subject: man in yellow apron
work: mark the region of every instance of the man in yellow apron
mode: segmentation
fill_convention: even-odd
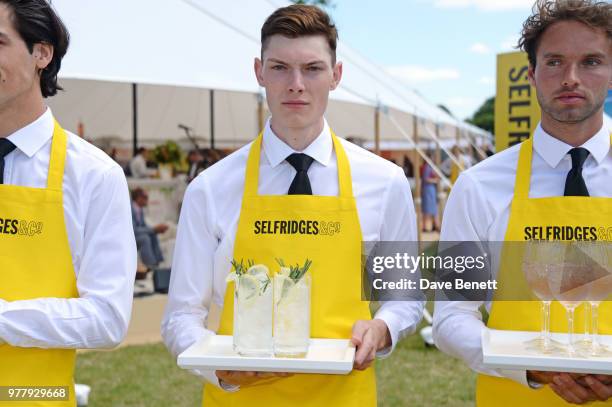
[[[68,45],[68,32],[46,0],[0,1],[0,352],[0,406],[76,406],[73,382],[76,348],[99,348],[116,346],[125,334],[130,317],[136,254],[130,219],[130,206],[127,184],[120,167],[101,151],[62,129],[42,100],[58,91],[57,74]]]
[[[212,303],[222,308],[219,334],[232,335],[234,286],[225,283],[232,259],[251,259],[267,265],[274,271],[275,257],[290,262],[302,262],[307,258],[312,260],[311,336],[322,338],[351,338],[357,347],[354,370],[346,376],[297,374],[290,376],[249,372],[197,372],[207,380],[203,397],[205,406],[286,406],[376,406],[375,374],[371,364],[375,357],[387,355],[401,337],[414,331],[422,313],[423,302],[385,302],[372,320],[368,302],[361,300],[360,266],[362,241],[392,240],[416,241],[416,223],[409,186],[402,169],[334,135],[323,117],[327,104],[329,91],[335,89],[341,78],[342,66],[335,58],[337,32],[326,14],[315,6],[291,6],[279,9],[268,18],[262,29],[262,58],[255,61],[255,72],[260,85],[265,87],[267,100],[272,115],[261,135],[253,142],[206,170],[191,183],[185,196],[179,223],[169,300],[162,326],[162,334],[169,349],[176,355],[211,332],[204,328]],[[300,230],[295,233],[261,225],[295,221],[318,225],[318,232]]]
[[[610,29],[612,7],[610,3],[583,0],[571,1],[549,1],[538,1],[534,14],[525,23],[520,44],[530,57],[529,79],[536,90],[542,113],[541,121],[530,140],[495,155],[462,174],[453,189],[446,208],[441,241],[522,242],[532,239],[566,240],[560,231],[571,231],[578,239],[612,241],[612,158],[610,126],[604,119],[603,105],[607,92],[612,86],[612,39]],[[481,331],[485,329],[479,309],[480,302],[441,302],[436,303],[434,322],[434,339],[440,349],[463,360],[479,373],[476,398],[478,406],[558,406],[591,402],[595,405],[612,405],[612,376],[592,375],[579,379],[563,372],[508,371],[487,368],[482,362]],[[499,290],[486,306],[489,312],[488,327],[495,329],[540,331],[540,314],[538,301],[503,301]],[[508,262],[513,245],[506,243],[494,263],[500,263],[497,279],[499,287],[522,286],[526,290],[522,271]],[[554,301],[552,309],[551,327],[553,331],[566,332],[567,326],[564,309]],[[608,300],[601,304],[600,333],[612,334],[612,306]],[[583,326],[583,313],[577,312],[576,326]]]

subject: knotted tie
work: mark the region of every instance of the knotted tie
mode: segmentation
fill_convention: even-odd
[[[0,138],[0,184],[3,184],[4,180],[4,169],[5,163],[4,159],[9,153],[13,151],[16,147],[12,142],[5,138]]]
[[[297,172],[289,188],[288,194],[293,195],[293,194],[306,195],[312,195],[312,191],[307,172],[313,161],[313,158],[303,153],[294,153],[287,157],[286,161],[292,165]]]
[[[582,174],[583,165],[589,154],[589,151],[584,148],[574,148],[569,151],[572,161],[572,167],[568,173],[565,186],[564,196],[590,196],[584,180]]]

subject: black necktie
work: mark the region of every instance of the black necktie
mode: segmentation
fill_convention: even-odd
[[[294,153],[287,157],[286,161],[292,165],[297,172],[289,188],[288,194],[312,195],[312,191],[310,182],[307,173],[308,170],[314,159],[304,153]]]
[[[0,138],[0,184],[3,184],[4,180],[4,167],[5,163],[4,159],[6,155],[13,151],[16,147],[12,142],[5,138]]]
[[[564,195],[567,196],[589,196],[589,193],[582,175],[582,167],[589,154],[589,151],[583,148],[574,148],[569,151],[572,161],[572,167],[567,176],[566,181]]]

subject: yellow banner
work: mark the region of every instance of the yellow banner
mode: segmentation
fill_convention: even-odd
[[[501,151],[530,137],[540,119],[540,112],[535,89],[530,84],[528,78],[528,63],[527,54],[523,52],[497,54],[497,89],[495,103],[495,124],[496,152]]]

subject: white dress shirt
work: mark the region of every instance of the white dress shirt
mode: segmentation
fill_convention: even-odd
[[[44,298],[8,302],[0,299],[0,339],[16,347],[67,348],[103,348],[116,346],[124,338],[129,322],[133,297],[133,288],[136,265],[136,251],[127,183],[121,168],[103,152],[77,136],[67,132],[68,143],[63,185],[63,204],[65,221],[79,297],[74,299]],[[5,158],[4,184],[38,188],[46,187],[54,120],[51,112],[48,108],[45,113],[32,123],[10,135],[8,139],[16,145],[16,149]]]
[[[515,145],[485,160],[461,174],[451,192],[445,209],[440,241],[466,241],[499,242],[504,240],[509,219],[511,202],[514,196],[515,179],[520,145]],[[482,360],[481,331],[485,328],[479,308],[483,302],[447,302],[439,301],[435,306],[433,333],[436,344],[444,352],[462,359],[475,371],[490,375],[507,377],[523,384],[527,384],[526,371],[496,370],[484,368]],[[567,174],[571,168],[571,158],[568,153],[573,147],[549,135],[538,125],[533,136],[533,154],[529,198],[563,196]],[[612,151],[610,147],[610,127],[606,122],[602,129],[581,146],[587,149],[590,153],[584,164],[582,173],[591,197],[612,197]],[[499,263],[499,251],[492,253],[493,275],[495,279]],[[491,303],[486,302],[486,308],[490,313]]]
[[[233,255],[233,247],[241,206],[247,157],[252,144],[248,144],[203,172],[188,186],[181,212],[173,262],[169,298],[162,325],[162,335],[167,346],[176,356],[204,336],[214,334],[204,326],[212,302],[222,308],[227,285],[225,281]],[[341,139],[351,167],[353,188],[364,241],[417,241],[416,218],[409,184],[401,168],[346,141]],[[263,136],[258,193],[264,195],[285,195],[297,171],[284,159],[296,151],[279,139],[272,131],[268,121]],[[326,122],[323,131],[303,152],[315,159],[308,172],[314,195],[338,196],[337,164],[329,128]],[[383,302],[375,317],[386,322],[392,338],[392,347],[378,356],[385,356],[389,354],[399,339],[414,332],[422,316],[423,302]],[[218,381],[213,371],[194,372],[217,386]]]
[[[132,178],[147,178],[155,174],[156,170],[147,168],[147,166],[145,157],[141,154],[138,154],[132,158],[129,163],[129,167]]]

